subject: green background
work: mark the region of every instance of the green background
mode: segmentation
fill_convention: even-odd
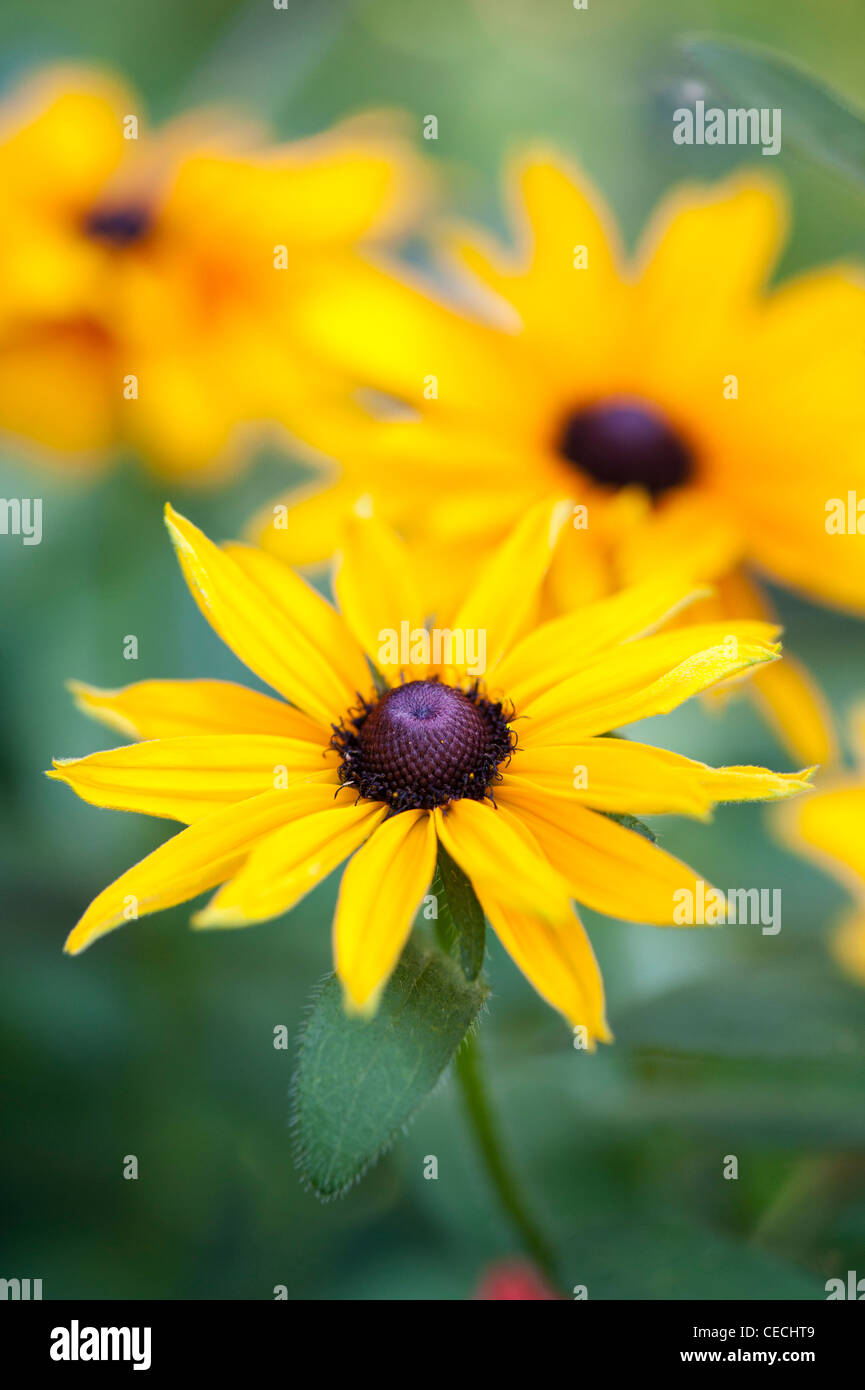
[[[2,1275],[44,1279],[44,1297],[268,1298],[283,1284],[292,1298],[467,1298],[489,1262],[516,1249],[475,1158],[451,1081],[442,1084],[404,1138],[349,1197],[324,1207],[303,1190],[292,1167],[288,1096],[294,1052],[273,1049],[275,1026],[296,1035],[312,988],[327,970],[335,881],[325,883],[288,917],[249,931],[190,933],[186,907],[131,926],[73,961],[60,954],[64,935],[99,888],[166,837],[166,825],[90,808],[40,776],[52,756],[85,754],[109,740],[73,708],[62,682],[71,676],[109,687],[152,676],[247,678],[202,621],[181,580],[160,520],[164,491],[126,460],[99,484],[78,488],[3,459],[0,494],[44,497],[44,540],[38,548],[0,537],[0,760],[4,953],[0,998],[4,1099],[0,1175]],[[662,842],[718,883],[783,889],[783,931],[773,938],[746,927],[675,933],[585,915],[605,975],[616,1045],[587,1057],[491,940],[488,973],[494,989],[481,1034],[494,1098],[521,1174],[552,1234],[568,1284],[587,1284],[590,1298],[822,1298],[825,1279],[865,1268],[865,990],[843,980],[826,952],[829,930],[846,903],[841,889],[773,844],[760,809],[728,807],[708,827],[666,820]],[[514,145],[542,137],[578,158],[608,196],[632,239],[660,193],[680,176],[714,177],[740,164],[747,150],[685,150],[670,141],[671,114],[690,72],[675,44],[694,30],[759,40],[799,59],[865,107],[865,8],[857,0],[628,3],[598,0],[576,13],[567,0],[378,0],[374,3],[233,4],[228,1],[6,0],[0,19],[3,79],[52,57],[105,61],[128,75],[158,119],[199,100],[232,99],[261,112],[283,136],[308,133],[359,107],[388,105],[439,118],[439,142],[424,149],[438,163],[448,204],[493,225],[500,223],[497,170]],[[795,230],[781,272],[862,250],[863,192],[785,149],[769,166],[793,191]],[[790,644],[817,669],[841,718],[865,686],[863,625],[780,595]],[[735,702],[720,719],[694,706],[654,724],[646,736],[711,762],[789,764],[749,707]],[[229,536],[297,470],[289,459],[269,452],[226,491],[171,497],[211,534]],[[122,660],[124,635],[139,636],[138,663]],[[722,1180],[725,1155],[739,1157],[739,1180]],[[127,1154],[139,1157],[139,1180],[122,1179]],[[423,1180],[424,1157],[439,1157],[438,1181]]]

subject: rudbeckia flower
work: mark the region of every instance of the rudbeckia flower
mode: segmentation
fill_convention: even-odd
[[[236,445],[235,429],[249,421],[289,417],[299,402],[339,390],[332,373],[322,374],[298,340],[295,308],[331,266],[349,262],[359,241],[394,231],[411,207],[416,184],[406,151],[395,137],[358,122],[286,147],[269,144],[265,134],[215,111],[181,118],[161,132],[150,132],[136,97],[102,74],[85,70],[50,69],[23,85],[0,111],[0,428],[17,442],[47,450],[63,467],[89,468],[123,447],[144,457],[163,474],[196,476],[226,463]]]
[[[540,497],[574,496],[581,511],[563,537],[547,582],[548,601],[561,613],[674,562],[716,591],[702,616],[771,617],[755,571],[812,597],[865,613],[865,549],[854,536],[827,531],[827,505],[865,497],[865,400],[862,353],[865,287],[856,272],[838,266],[811,271],[770,290],[765,286],[783,238],[784,208],[778,189],[753,177],[679,190],[661,204],[634,258],[625,255],[604,204],[582,178],[545,156],[517,169],[511,197],[523,249],[511,254],[472,231],[451,238],[466,293],[449,307],[431,283],[384,266],[330,288],[316,310],[314,330],[323,349],[403,409],[306,420],[303,435],[343,468],[327,490],[295,495],[296,510],[276,523],[270,510],[255,522],[255,537],[293,563],[307,564],[330,554],[351,496],[371,490],[383,515],[443,566],[460,585],[486,544],[494,542]],[[830,720],[807,674],[788,660],[763,671],[752,684],[799,759],[826,761],[832,750]]]
[[[850,892],[857,905],[839,923],[832,937],[832,950],[837,960],[851,976],[865,984],[865,707],[860,707],[851,718],[852,739],[857,765],[855,772],[838,774],[829,779],[799,805],[786,807],[777,822],[782,836],[789,846],[812,861],[843,884]]]
[[[504,946],[540,994],[592,1039],[608,1039],[600,974],[571,898],[615,916],[672,925],[677,890],[699,891],[693,871],[612,815],[674,812],[706,817],[715,802],[785,797],[807,785],[805,775],[781,775],[756,767],[713,768],[652,746],[603,736],[620,725],[670,710],[695,693],[777,659],[776,630],[762,622],[696,624],[633,640],[654,628],[688,596],[676,582],[656,578],[563,618],[534,626],[531,616],[552,552],[558,521],[546,506],[533,509],[500,548],[442,629],[427,627],[417,579],[404,546],[375,516],[353,517],[335,584],[339,612],[277,558],[241,544],[218,547],[169,507],[167,521],[187,583],[212,628],[280,698],[213,681],[148,681],[114,692],[75,687],[83,708],[145,741],[56,764],[53,775],[93,804],[180,820],[185,828],[99,894],[70,934],[65,950],[75,954],[123,922],[219,888],[192,922],[199,927],[240,927],[280,915],[347,858],[333,929],[335,965],[349,1009],[371,1011],[400,954],[433,876],[440,844],[468,877]]]

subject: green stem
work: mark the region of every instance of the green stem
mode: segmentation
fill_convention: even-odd
[[[756,1244],[788,1259],[803,1258],[810,1252],[841,1209],[865,1190],[865,1162],[860,1155],[823,1155],[804,1160],[797,1165],[788,1180],[761,1215],[753,1234],[753,1239]]]
[[[513,1173],[503,1153],[500,1136],[493,1115],[482,1073],[477,1037],[470,1034],[458,1052],[455,1061],[455,1069],[465,1107],[477,1146],[483,1159],[487,1173],[503,1207],[526,1249],[557,1288],[559,1283],[552,1251],[530,1214]]]

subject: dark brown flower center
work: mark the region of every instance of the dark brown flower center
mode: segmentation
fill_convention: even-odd
[[[152,227],[152,214],[150,208],[144,204],[131,203],[96,207],[88,213],[84,221],[84,231],[87,236],[120,249],[141,241],[148,235]]]
[[[693,456],[686,442],[682,440],[662,414],[648,402],[628,397],[612,397],[579,410],[567,420],[558,441],[558,452],[601,484],[612,487],[638,484],[655,496],[687,482],[693,471]]]
[[[385,802],[396,812],[414,808],[430,809],[461,798],[483,800],[501,777],[499,765],[510,757],[516,742],[500,704],[481,697],[476,688],[464,691],[432,679],[407,683],[389,690],[373,703],[365,702],[334,730],[333,746],[343,755],[339,775],[342,783],[356,788],[361,796]]]

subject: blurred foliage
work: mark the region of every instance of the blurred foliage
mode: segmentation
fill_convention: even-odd
[[[466,1298],[488,1261],[513,1251],[513,1238],[487,1189],[450,1083],[441,1086],[399,1143],[345,1200],[323,1207],[299,1185],[290,1160],[289,1089],[295,1054],[273,1048],[276,1025],[297,1036],[311,990],[328,968],[335,882],[323,884],[288,918],[244,932],[189,933],[184,908],[118,932],[78,960],[61,956],[62,939],[84,906],[105,883],[164,838],[166,826],[89,808],[40,777],[51,756],[87,753],[107,737],[75,711],[62,683],[70,675],[109,687],[147,676],[246,676],[201,620],[178,574],[160,521],[163,490],[129,463],[84,489],[7,459],[0,470],[0,493],[45,498],[42,546],[0,538],[0,781],[3,793],[0,863],[5,949],[0,995],[6,1125],[0,1158],[3,1274],[43,1278],[46,1297],[270,1298],[279,1283],[295,1298]],[[571,1283],[587,1283],[591,1298],[821,1298],[826,1277],[865,1266],[864,991],[840,979],[825,944],[844,899],[841,889],[773,844],[759,807],[727,807],[710,827],[671,820],[655,826],[663,843],[720,884],[783,887],[783,930],[775,937],[744,927],[685,932],[626,925],[585,914],[607,981],[615,1046],[586,1056],[493,942],[487,969],[494,990],[482,1028],[501,1122]],[[581,13],[562,0],[373,0],[369,3],[233,3],[7,0],[0,18],[4,76],[57,56],[116,65],[138,83],[153,114],[163,118],[193,99],[248,103],[285,135],[307,133],[358,107],[387,105],[439,116],[438,165],[450,204],[499,225],[498,170],[514,145],[552,141],[582,162],[635,235],[657,196],[676,178],[715,177],[742,160],[743,151],[673,147],[669,115],[696,79],[680,41],[696,30],[760,42],[802,61],[860,107],[865,105],[865,8],[856,0],[835,0],[830,16],[807,0],[683,0],[594,2]],[[793,192],[794,232],[783,270],[862,251],[862,194],[786,147],[772,166]],[[863,688],[863,625],[779,594],[790,645],[818,671],[840,717]],[[706,761],[784,763],[783,754],[748,708],[733,702],[719,717],[690,706],[645,733]],[[299,466],[271,451],[221,493],[171,497],[211,533],[230,536]],[[139,635],[138,664],[122,660],[125,634]],[[124,1155],[139,1156],[139,1181],[122,1180]],[[438,1181],[423,1180],[426,1154],[439,1157]],[[721,1179],[729,1154],[739,1157],[739,1181]]]

